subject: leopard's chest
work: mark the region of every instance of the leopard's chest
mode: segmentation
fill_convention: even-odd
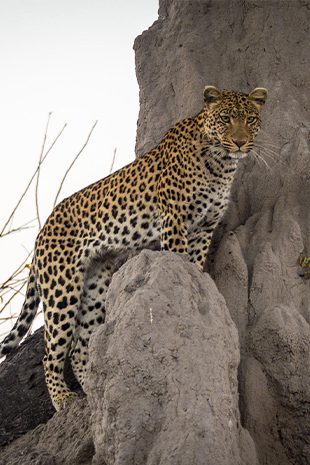
[[[201,226],[206,227],[214,225],[218,222],[223,215],[228,205],[231,185],[219,182],[214,182],[207,185],[196,190],[193,195],[188,208],[188,227],[189,231],[197,229]]]

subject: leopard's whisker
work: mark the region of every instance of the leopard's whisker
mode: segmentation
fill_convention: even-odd
[[[258,147],[257,144],[255,147],[259,152],[267,155],[274,160],[278,160],[279,158],[279,156],[278,156],[273,153],[267,152],[265,148]]]
[[[275,163],[277,163],[281,164],[281,165],[286,167],[288,165],[282,161],[284,160],[281,160],[278,154],[270,153],[264,147],[262,148],[259,147],[259,150],[261,150],[263,155],[270,159],[271,160]],[[257,146],[256,147],[257,149]]]
[[[275,144],[271,143],[270,142],[259,139],[258,139],[256,143],[261,143],[261,145],[266,145],[271,147],[275,149],[279,149],[280,151],[280,146]]]
[[[257,158],[258,159],[262,161],[269,170],[271,170],[270,166],[268,164],[265,159],[254,150],[252,148],[252,151]]]
[[[280,150],[276,150],[276,149],[270,146],[270,147],[263,143],[258,142],[260,141],[255,141],[255,145],[258,147],[267,149],[273,152],[278,155],[280,155]]]
[[[279,152],[275,152],[275,151],[267,147],[263,146],[259,144],[255,144],[255,147],[264,152],[274,156],[276,158],[280,158],[280,154]]]
[[[270,168],[266,161],[261,158],[263,157],[261,157],[256,153],[254,153],[254,156],[257,161],[258,165],[264,169],[266,169],[266,168],[270,170]]]
[[[263,154],[270,158],[271,159],[276,162],[277,161],[281,162],[280,158],[274,154],[266,151],[265,149],[260,149],[262,153]]]
[[[252,149],[251,153],[252,153],[254,157],[254,161],[255,159],[260,167],[261,165],[262,167],[260,159],[258,157],[256,152]]]

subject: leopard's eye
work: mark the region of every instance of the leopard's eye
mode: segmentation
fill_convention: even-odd
[[[227,115],[220,115],[220,117],[222,121],[222,122],[227,123],[231,122],[230,121],[230,117]]]
[[[250,124],[256,121],[257,118],[254,116],[250,116],[248,117],[247,118],[247,122]]]

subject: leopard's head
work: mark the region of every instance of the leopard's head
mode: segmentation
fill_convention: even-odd
[[[205,102],[204,113],[204,123],[203,130],[212,143],[219,144],[229,153],[232,158],[243,158],[252,149],[254,139],[260,128],[261,124],[260,114],[267,97],[267,90],[264,88],[256,88],[248,94],[234,91],[220,90],[213,86],[206,86],[204,90],[204,98]]]

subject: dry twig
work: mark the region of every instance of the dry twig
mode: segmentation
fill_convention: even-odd
[[[37,218],[38,222],[39,230],[41,229],[41,223],[39,211],[39,207],[38,190],[39,185],[40,173],[45,146],[47,137],[48,129],[51,116],[51,111],[48,115],[48,117],[47,122],[45,130],[41,149],[37,169],[36,178],[35,195],[35,199]]]
[[[78,153],[76,155],[70,164],[65,173],[60,183],[60,185],[55,198],[53,207],[57,206],[56,205],[61,191],[66,178],[68,174],[77,160],[84,150],[87,145],[89,141],[93,131],[97,125],[98,121],[95,121],[82,147]]]
[[[30,187],[42,164],[46,159],[48,155],[49,154],[63,132],[67,125],[67,123],[66,122],[55,138],[43,157],[42,156],[41,162],[37,167],[35,171],[31,177],[25,189],[19,199],[1,230],[0,233],[0,237],[3,237],[3,235],[7,235],[14,231],[10,230],[6,231],[7,228],[13,218],[23,199],[27,193]],[[15,227],[14,232],[19,230],[20,229]]]
[[[41,170],[42,165],[60,137],[63,133],[67,125],[67,122],[58,133],[48,148],[45,153],[46,143],[50,121],[51,113],[49,113],[44,134],[38,163],[36,168],[15,206],[0,231],[0,238],[15,232],[19,232],[31,228],[31,223],[38,222],[40,229],[41,225],[39,210],[39,186]],[[3,283],[0,283],[0,302],[2,306],[0,309],[0,325],[15,317],[14,313],[7,316],[2,316],[4,311],[8,311],[9,306],[19,294],[23,294],[23,289],[27,282],[28,278],[25,274],[26,269],[30,267],[29,262],[32,252],[31,250],[22,262],[10,275]],[[22,201],[28,192],[32,183],[36,177],[35,192],[35,198],[36,218],[20,226],[13,228],[11,226],[15,213],[19,208]],[[95,128],[97,120],[93,125],[81,149],[70,164],[61,181],[55,200],[54,206],[56,203],[66,178],[72,167],[86,147]],[[42,313],[39,310],[38,314]]]
[[[114,148],[113,156],[109,172],[110,175],[113,171],[115,161],[117,149],[117,147]]]

